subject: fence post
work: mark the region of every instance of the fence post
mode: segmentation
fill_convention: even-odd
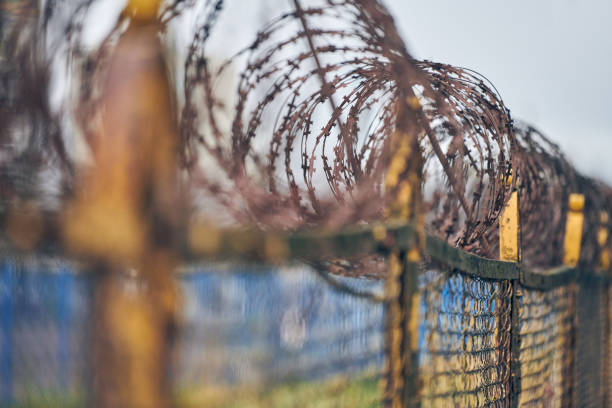
[[[603,329],[603,376],[603,385],[604,389],[603,396],[603,405],[607,407],[611,404],[610,394],[611,390],[608,388],[612,385],[610,379],[610,371],[609,364],[611,363],[610,358],[611,337],[610,334],[611,325],[610,306],[610,286],[609,281],[607,278],[604,288],[603,311],[605,314],[603,321],[605,325]],[[601,211],[599,218],[600,225],[597,232],[597,242],[600,249],[598,266],[604,277],[609,278],[610,273],[609,228],[608,230],[609,214],[605,211]]]
[[[585,200],[584,195],[572,193],[569,197],[569,207],[567,217],[564,241],[564,257],[563,259],[564,265],[573,267],[577,265],[579,260],[580,255],[584,216],[583,211]]]
[[[113,48],[102,88],[98,126],[91,130],[93,165],[84,171],[73,201],[64,213],[64,233],[68,250],[86,259],[97,278],[93,304],[94,325],[92,347],[93,373],[91,405],[95,407],[139,407],[162,408],[171,406],[172,393],[170,387],[171,345],[176,333],[179,293],[180,289],[173,277],[176,263],[176,238],[183,205],[178,196],[178,140],[170,85],[159,38],[160,27],[157,16],[162,0],[129,0],[123,12],[129,24]]]
[[[598,265],[601,270],[605,272],[608,272],[610,268],[610,260],[609,237],[609,231],[608,227],[609,219],[609,215],[606,211],[602,211],[599,218],[600,224],[597,234],[597,241],[600,248],[599,265]]]
[[[506,181],[507,188],[512,188],[509,198],[503,210],[499,220],[499,239],[500,261],[519,262],[521,253],[520,244],[519,201],[518,191],[512,185],[512,175]],[[520,315],[519,306],[521,294],[520,281],[515,279],[510,282],[511,286],[511,301],[510,306],[511,310],[509,363],[510,363],[509,393],[511,406],[516,408],[519,402],[519,398],[521,391],[521,375],[520,352],[521,343],[520,332]]]
[[[499,220],[500,260],[505,261],[518,262],[520,257],[519,234],[518,190],[512,190]],[[509,176],[506,182],[507,188],[510,188],[512,183],[512,176]]]
[[[418,328],[418,313],[419,301],[417,284],[418,272],[424,240],[421,188],[422,159],[416,126],[415,114],[420,108],[420,103],[415,96],[404,98],[400,97],[396,128],[390,140],[391,161],[385,177],[385,189],[392,196],[385,215],[389,219],[415,223],[418,233],[412,249],[405,251],[393,250],[389,257],[389,266],[385,292],[387,297],[386,310],[386,365],[384,375],[384,403],[386,407],[410,407],[419,405],[417,368]]]
[[[568,210],[565,229],[564,242],[564,249],[563,264],[570,267],[577,266],[580,256],[584,217],[583,210],[585,202],[585,198],[583,194],[571,193],[568,198]],[[570,406],[578,406],[578,395],[577,391],[578,383],[578,375],[576,363],[577,359],[578,337],[578,305],[580,293],[580,281],[571,285],[573,317],[571,336],[571,354],[567,356],[570,361],[567,362],[568,367],[566,375],[571,375],[571,382],[572,388],[568,395],[569,401],[563,401],[564,404]],[[577,277],[580,279],[580,272]]]

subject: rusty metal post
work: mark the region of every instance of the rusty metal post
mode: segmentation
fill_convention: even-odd
[[[392,194],[393,198],[387,209],[387,218],[415,223],[418,233],[414,246],[408,251],[393,250],[389,257],[389,266],[385,289],[387,298],[386,313],[386,364],[384,372],[384,405],[390,407],[417,406],[419,400],[417,383],[418,313],[419,301],[417,284],[418,272],[424,240],[421,187],[422,158],[414,123],[415,113],[420,107],[418,99],[413,96],[399,101],[397,126],[390,142],[391,159],[385,180],[385,189]]]
[[[97,278],[94,297],[93,316],[92,407],[166,407],[171,405],[170,374],[170,347],[176,330],[179,295],[178,286],[172,276],[175,266],[175,238],[178,222],[179,209],[177,156],[178,142],[170,87],[158,37],[157,13],[160,2],[156,0],[129,0],[123,15],[129,20],[129,27],[121,37],[112,54],[102,90],[102,108],[99,114],[99,124],[91,136],[94,164],[82,173],[78,191],[64,218],[64,234],[67,247],[93,265]]]
[[[520,262],[521,249],[520,244],[519,201],[518,191],[512,187],[512,176],[510,176],[506,182],[506,186],[513,189],[499,219],[499,256],[501,261]],[[521,375],[520,352],[521,345],[520,328],[520,299],[522,294],[519,280],[511,280],[511,293],[510,308],[511,308],[509,364],[510,368],[509,389],[510,403],[512,407],[517,407],[519,403],[519,399],[521,391]]]

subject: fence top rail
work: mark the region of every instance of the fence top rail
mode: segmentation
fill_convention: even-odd
[[[293,232],[267,231],[255,229],[219,229],[204,223],[195,222],[190,224],[181,235],[180,251],[184,262],[213,261],[280,262],[294,260],[321,260],[346,257],[362,254],[386,253],[392,249],[408,250],[415,245],[417,232],[413,225],[401,222],[392,222],[353,226],[335,230],[317,230]],[[586,270],[574,267],[560,266],[543,270],[525,267],[517,263],[484,258],[455,247],[432,235],[426,235],[425,252],[431,262],[477,278],[493,280],[519,280],[524,287],[543,290],[567,284],[579,277],[591,278],[608,282],[612,278],[605,272]],[[46,214],[42,217],[43,227],[38,244],[26,250],[14,246],[4,229],[0,236],[0,251],[9,257],[35,253],[45,255],[75,257],[63,249],[57,214]],[[39,221],[40,215],[35,215]]]
[[[531,289],[551,289],[556,287],[565,285],[577,279],[580,271],[577,267],[563,266],[556,267],[539,271],[526,268],[521,269],[520,281],[523,287],[524,286]]]

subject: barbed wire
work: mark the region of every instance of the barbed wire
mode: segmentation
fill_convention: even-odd
[[[196,199],[195,207],[228,222],[270,229],[293,230],[315,226],[331,228],[383,219],[385,208],[396,191],[385,191],[383,179],[390,160],[389,141],[400,119],[409,124],[410,136],[417,138],[424,158],[423,179],[427,231],[452,244],[485,257],[498,257],[498,218],[510,191],[519,189],[524,261],[531,265],[551,266],[560,263],[567,198],[572,191],[586,194],[584,262],[594,264],[599,256],[596,232],[602,212],[610,207],[612,195],[608,186],[579,174],[552,143],[532,126],[514,122],[498,91],[486,78],[469,69],[412,58],[385,7],[376,0],[320,0],[303,7],[300,2],[263,25],[249,44],[221,63],[210,46],[219,47],[219,23],[238,25],[237,16],[222,14],[229,1],[169,2],[159,14],[159,30],[164,33],[176,18],[197,6],[201,14],[186,54],[179,95],[182,166],[187,170],[189,187]],[[28,65],[28,70],[11,69],[2,80],[16,89],[10,101],[3,101],[1,133],[4,147],[26,139],[30,147],[0,162],[3,186],[13,186],[21,177],[31,178],[43,161],[61,173],[63,194],[69,196],[73,188],[74,160],[67,152],[66,135],[75,131],[89,141],[103,107],[99,90],[105,80],[109,58],[130,17],[121,13],[114,27],[92,51],[83,45],[83,26],[94,0],[85,0],[72,7],[72,19],[59,19],[60,2],[47,2],[41,23],[30,23],[31,32],[18,35],[20,24],[15,24],[3,41],[3,54],[15,67]],[[52,81],[47,68],[50,58],[40,43],[50,31],[66,33],[65,39],[52,43],[53,50],[65,47],[70,66],[72,95],[59,112],[49,108],[49,88]],[[336,272],[379,276],[383,258],[329,260]],[[27,116],[33,124],[29,137],[14,127]],[[222,79],[228,75],[238,78],[233,92]],[[27,194],[16,187],[4,187],[18,198]],[[408,106],[412,116],[398,118],[402,106]],[[61,116],[72,111],[72,123]]]

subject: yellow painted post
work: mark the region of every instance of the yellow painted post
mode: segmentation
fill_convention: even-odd
[[[110,58],[108,72],[101,87],[102,104],[98,125],[91,131],[93,164],[80,173],[79,187],[73,201],[65,213],[64,232],[67,247],[94,265],[97,277],[93,306],[92,366],[93,376],[90,405],[99,408],[114,407],[136,407],[165,408],[173,405],[170,384],[171,345],[176,332],[181,291],[173,276],[176,265],[175,240],[181,213],[178,184],[177,136],[171,89],[158,35],[159,27],[156,18],[160,0],[130,0],[123,14],[131,23],[119,40]]]
[[[584,195],[576,193],[571,193],[568,199],[568,210],[565,229],[564,242],[564,249],[563,264],[567,266],[574,267],[579,263],[580,256],[584,217],[583,212],[585,201]],[[580,283],[572,283],[569,287],[572,305],[573,315],[571,338],[572,344],[576,344],[579,324],[577,310],[577,303],[581,292]],[[577,380],[576,363],[576,353],[569,353],[567,364],[571,380],[575,384]],[[572,391],[566,402],[573,401],[573,405],[578,405],[577,394]]]
[[[610,260],[609,237],[609,228],[608,230],[609,216],[605,210],[600,213],[600,226],[597,233],[597,241],[600,248],[599,264],[599,268],[607,272],[610,268]]]
[[[518,191],[512,191],[508,201],[499,220],[499,240],[500,260],[505,261],[511,261],[518,262],[520,257],[519,240],[519,225],[518,196]],[[510,176],[507,182],[508,188],[512,182],[512,177]]]
[[[510,196],[499,218],[499,256],[501,261],[519,262],[521,254],[520,241],[519,206],[519,199],[518,192],[514,189],[510,192]],[[519,397],[521,393],[522,381],[521,382],[520,349],[521,345],[520,330],[520,317],[519,310],[520,298],[522,295],[520,284],[517,280],[513,280],[510,284],[512,289],[510,303],[511,316],[510,327],[510,338],[509,351],[508,355],[510,359],[510,395],[511,407],[517,407],[519,404]],[[506,187],[511,189],[513,179],[511,174],[506,181]]]
[[[386,306],[386,365],[383,376],[384,402],[385,407],[397,408],[416,405],[418,401],[417,375],[418,317],[419,299],[417,289],[417,277],[424,237],[424,227],[421,200],[421,184],[422,158],[417,135],[415,115],[420,106],[417,98],[413,96],[399,102],[397,125],[390,141],[391,160],[385,176],[385,190],[394,195],[386,210],[386,219],[415,223],[418,233],[417,238],[412,248],[407,251],[393,250],[389,257],[389,266],[385,292],[388,299]]]
[[[569,197],[569,207],[567,217],[564,241],[564,253],[563,264],[569,266],[577,266],[580,256],[583,227],[584,217],[583,212],[585,201],[585,195],[573,193]]]

